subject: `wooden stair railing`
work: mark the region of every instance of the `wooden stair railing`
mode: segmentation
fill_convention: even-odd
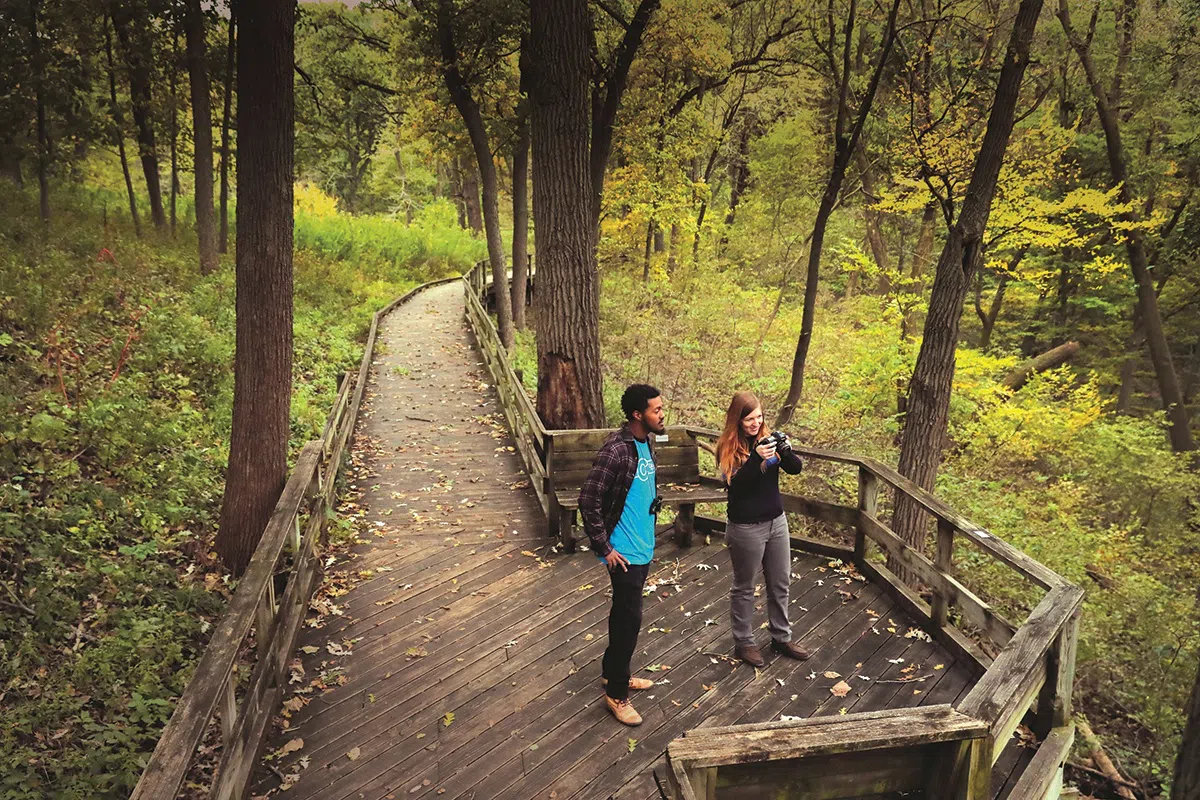
[[[358,373],[346,373],[320,438],[304,445],[248,566],[170,718],[132,794],[133,800],[165,800],[178,797],[199,748],[215,720],[219,720],[221,752],[208,795],[216,800],[242,798],[278,707],[290,658],[313,591],[322,572],[321,552],[326,543],[327,524],[336,503],[336,483],[357,419],[371,364],[380,320],[394,308],[429,287],[461,279],[453,277],[420,285],[374,314]],[[282,595],[277,597],[276,575],[287,575]],[[252,632],[255,646],[251,652],[245,645]]]

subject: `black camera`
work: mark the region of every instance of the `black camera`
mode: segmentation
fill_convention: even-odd
[[[661,496],[655,496],[652,500],[649,507],[649,513],[655,517],[661,510],[663,504]]]
[[[791,450],[792,446],[787,435],[779,431],[774,432],[755,443],[755,448],[760,446],[769,444],[773,442],[777,452],[787,452]]]

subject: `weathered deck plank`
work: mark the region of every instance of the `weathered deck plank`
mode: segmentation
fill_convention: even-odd
[[[662,536],[652,579],[676,579],[648,596],[634,668],[666,663],[671,669],[652,674],[668,682],[633,697],[646,722],[636,730],[618,725],[603,707],[598,665],[606,642],[608,577],[590,554],[549,555],[545,521],[503,429],[497,401],[461,322],[461,288],[431,289],[385,320],[354,450],[365,534],[351,558],[330,568],[353,585],[337,601],[343,613],[302,631],[299,646],[319,649],[298,655],[307,671],[301,687],[323,670],[340,669],[345,679],[313,692],[269,741],[268,754],[299,737],[305,745],[259,770],[253,792],[262,795],[280,784],[280,775],[300,775],[287,796],[328,800],[407,798],[607,798],[646,800],[659,794],[652,772],[669,741],[699,725],[714,725],[948,702],[959,696],[970,677],[940,646],[904,636],[912,623],[879,586],[844,579],[824,556],[798,555],[793,565],[792,636],[814,653],[803,664],[766,653],[768,664],[761,672],[733,662],[728,617],[729,557],[720,539],[683,550]],[[847,698],[832,697],[824,671],[836,670],[853,685]],[[911,663],[925,680],[897,684]]]

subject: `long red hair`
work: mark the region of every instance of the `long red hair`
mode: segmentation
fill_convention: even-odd
[[[751,443],[742,430],[742,421],[754,411],[761,409],[761,403],[753,393],[746,391],[739,391],[734,394],[727,413],[723,431],[717,442],[716,449],[718,466],[727,482],[749,457]],[[765,419],[756,437],[760,439],[770,433]]]

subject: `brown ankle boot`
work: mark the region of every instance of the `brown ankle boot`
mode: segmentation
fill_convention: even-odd
[[[628,726],[635,727],[642,724],[643,719],[633,707],[629,700],[616,700],[606,695],[605,699],[609,709],[618,721]]]
[[[635,690],[646,690],[652,688],[655,684],[653,680],[636,677],[631,677],[629,681],[629,688]],[[606,678],[602,678],[602,686],[607,686],[608,682]]]
[[[791,642],[780,642],[772,639],[772,649],[776,652],[788,657],[802,661],[808,659],[810,655],[807,651],[803,649]]]
[[[756,645],[751,644],[749,645],[738,645],[735,650],[736,656],[746,663],[754,667],[760,668],[766,665],[760,650]]]

